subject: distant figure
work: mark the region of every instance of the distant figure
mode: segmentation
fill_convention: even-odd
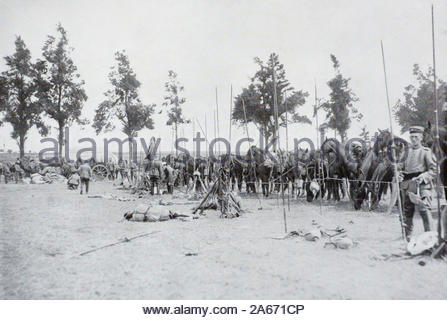
[[[80,178],[81,185],[80,192],[81,196],[83,193],[83,186],[85,183],[86,190],[86,194],[88,194],[89,188],[89,183],[92,176],[92,171],[90,166],[86,160],[79,168],[78,171]]]
[[[130,179],[132,184],[134,184],[136,177],[138,166],[137,168],[137,163],[136,163],[132,161],[131,160],[130,167]]]
[[[121,158],[120,158],[117,165],[117,176],[118,178],[118,173],[120,174],[122,182],[124,179],[124,174],[125,164],[123,159]]]
[[[78,173],[76,172],[69,177],[69,178],[67,182],[68,188],[71,190],[76,190],[78,187],[80,183],[80,177]]]
[[[151,196],[155,194],[159,195],[160,193],[159,187],[159,183],[162,177],[163,172],[162,171],[162,162],[158,160],[155,160],[150,162],[146,168],[147,175],[149,176],[150,184],[151,184],[150,191]]]
[[[22,168],[22,163],[20,159],[18,157],[14,165],[14,176],[16,184],[22,179],[24,175],[24,171]]]
[[[115,164],[110,158],[107,164],[108,171],[110,172],[110,176],[111,180],[115,180]]]
[[[167,193],[169,194],[173,194],[174,184],[176,177],[176,170],[172,168],[169,164],[166,164],[164,167],[164,172],[166,177],[167,187]]]

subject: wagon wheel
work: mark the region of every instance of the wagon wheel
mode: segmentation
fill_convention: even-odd
[[[97,181],[101,181],[105,180],[108,176],[109,174],[108,170],[105,165],[97,164],[99,165],[95,165],[92,169],[92,175],[94,180]]]

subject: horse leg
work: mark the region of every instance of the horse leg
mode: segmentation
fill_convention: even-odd
[[[265,192],[264,196],[267,197],[269,196],[269,185],[268,180],[264,180],[262,183],[263,185],[263,189],[264,187]]]
[[[340,188],[341,186],[340,181],[335,181],[334,186],[334,197],[336,201],[340,201]]]
[[[237,184],[239,192],[242,192],[242,176],[243,175],[239,174],[237,180]]]

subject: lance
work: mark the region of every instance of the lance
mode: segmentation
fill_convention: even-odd
[[[206,138],[207,136],[207,132],[208,134],[207,127],[207,121],[206,112],[205,114],[205,132],[204,134]],[[205,139],[207,139],[206,142],[208,145],[206,149],[206,156],[208,160],[208,154],[209,142],[207,138]],[[200,127],[200,124],[199,125]]]
[[[242,100],[242,104],[243,108],[244,118],[245,127],[249,145],[249,150],[251,158],[251,161],[253,161],[253,155],[251,145],[251,140],[249,134],[247,120],[245,105],[243,98]],[[252,167],[254,174],[254,180],[253,185],[256,185],[257,180],[256,173],[256,167],[253,167],[252,165]],[[261,200],[257,192],[255,192],[255,194],[259,202],[260,208],[259,206],[258,210],[262,210],[262,205]],[[246,185],[247,187],[247,182]]]
[[[192,127],[193,135],[192,133],[193,150],[193,160],[194,158],[193,167],[193,173],[196,169],[196,152],[197,150],[195,148],[194,138],[195,132],[195,121],[193,117],[192,123]]]
[[[228,168],[227,187],[229,192],[231,185],[231,174],[230,170],[231,150],[231,135],[232,127],[231,123],[232,117],[232,95],[233,97],[232,90],[232,85],[230,85],[230,93],[229,116],[229,140],[230,148],[228,157],[227,162]]]
[[[196,122],[205,138],[205,142],[209,144],[209,143],[206,132],[206,124],[205,127],[205,132],[203,129],[198,119],[199,118],[196,118]]]
[[[213,126],[214,140],[215,140],[217,136],[216,131],[216,111],[214,107],[213,114]],[[213,156],[215,153],[215,143],[213,146]]]
[[[316,82],[314,79],[315,104],[315,110],[314,110],[316,122],[316,132],[317,136],[316,139],[317,143],[317,147],[320,146],[319,137],[319,132],[318,111],[318,107],[317,89]],[[324,175],[323,164],[324,156],[322,151],[320,147],[320,159],[318,167],[318,169],[322,174],[324,179]],[[322,206],[323,196],[322,191],[320,188],[320,215],[322,215]],[[320,187],[321,189],[321,184]]]
[[[434,23],[434,9],[432,4],[431,8],[432,28],[432,48],[433,62],[434,92],[435,114],[435,119],[436,135],[435,140],[439,155],[436,158],[436,193],[437,199],[438,221],[437,226],[438,238],[438,242],[440,245],[442,241],[441,228],[441,220],[440,197],[440,176],[439,174],[440,170],[439,166],[440,156],[440,151],[441,151],[440,147],[439,126],[438,106],[437,99],[437,86],[436,67],[435,46]]]
[[[288,116],[286,100],[286,95],[284,92],[284,105],[285,115],[286,133],[286,153],[288,157],[289,142],[288,144]],[[290,213],[290,188],[289,183],[287,183],[288,195],[288,210]],[[295,171],[295,168],[294,169]]]
[[[232,102],[233,104],[232,99],[233,99],[232,84],[230,87],[230,99],[229,112],[230,110],[229,119],[229,139],[230,145],[231,147],[232,133]],[[231,154],[231,151],[230,152]]]
[[[273,96],[274,114],[273,112],[275,123],[275,129],[274,133],[275,133],[273,138],[274,140],[274,151],[278,157],[278,152],[277,154],[278,148],[279,133],[278,118],[278,108],[277,101],[276,80],[276,74],[273,66],[272,74],[273,76]],[[280,165],[280,178],[279,183],[281,190],[282,188],[282,173],[281,162]],[[279,193],[277,193],[276,196],[277,202],[278,207],[279,205]],[[275,185],[273,182],[273,186]],[[280,161],[279,156],[278,158]]]
[[[217,132],[217,136],[220,137],[219,122],[219,111],[218,98],[218,94],[217,87],[215,88],[216,100],[216,118]],[[219,156],[221,155],[221,151],[220,144],[218,146]]]
[[[276,78],[274,66],[273,67],[273,79],[274,99],[275,121],[275,126],[276,136],[275,147],[277,143],[278,145],[278,149],[275,148],[275,151],[279,149],[280,152],[279,128],[278,123],[278,110],[277,97],[276,82]],[[279,159],[280,171],[280,184],[282,200],[283,208],[283,215],[284,221],[285,233],[287,233],[287,220],[285,206],[284,191],[284,187],[282,183],[283,175],[283,168],[282,161],[283,160]]]
[[[171,128],[171,149],[170,153],[173,154],[174,140],[174,131],[172,125]]]
[[[381,42],[381,47],[384,75],[386,94],[387,103],[389,119],[390,130],[391,136],[391,150],[394,173],[396,184],[395,186],[400,194],[399,175],[395,150],[394,136],[393,132],[392,119],[389,97],[386,69],[384,50],[382,40]],[[407,243],[406,233],[403,220],[401,197],[399,193],[398,200],[399,216],[402,234],[405,243]]]
[[[205,138],[205,145],[209,144],[208,137],[207,139],[206,126],[206,115],[205,118],[205,132],[203,129],[197,117],[196,120],[196,121],[201,131]],[[210,165],[208,155],[208,151],[206,151],[206,160],[208,171],[208,175],[210,174],[210,170],[209,165]],[[208,181],[210,180],[206,179],[205,183],[208,189],[208,186],[209,188]],[[207,146],[206,149],[208,149]],[[209,176],[208,177],[209,179]]]

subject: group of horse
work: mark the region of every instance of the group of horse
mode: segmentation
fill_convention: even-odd
[[[226,168],[230,178],[232,190],[237,189],[242,192],[244,182],[246,193],[257,193],[260,186],[264,197],[268,197],[273,192],[287,192],[294,197],[305,196],[310,203],[318,198],[339,201],[348,196],[356,210],[360,209],[365,201],[371,210],[376,209],[383,194],[392,185],[393,173],[393,154],[398,160],[404,158],[408,143],[401,138],[392,137],[388,130],[379,130],[371,146],[350,141],[343,143],[333,138],[326,139],[318,150],[300,149],[292,152],[286,151],[269,152],[252,145],[245,155],[222,155],[217,158],[193,157],[184,153],[177,156],[171,154],[162,159],[176,170],[176,185],[188,185],[198,174],[207,186],[214,180],[219,168]],[[40,172],[46,166],[60,166],[61,174],[67,177],[71,174],[73,164],[62,162],[46,164],[25,157],[15,162],[0,162],[0,174],[4,175],[6,183],[9,177],[25,176]],[[447,130],[441,125],[439,143],[435,143],[435,130],[428,123],[424,136],[424,144],[432,148],[437,156],[443,158],[447,153]],[[447,185],[447,160],[440,159],[440,179],[443,185]],[[447,110],[443,110],[441,121],[447,122]]]
[[[326,139],[318,150],[299,149],[293,152],[279,151],[270,153],[252,145],[245,155],[222,155],[215,159],[200,157],[195,158],[182,154],[177,157],[169,155],[164,159],[177,170],[184,184],[198,172],[203,180],[212,181],[215,173],[219,167],[227,168],[231,181],[231,189],[238,189],[241,193],[245,182],[245,192],[255,194],[260,186],[264,197],[269,197],[272,192],[284,192],[290,194],[294,197],[305,196],[307,201],[311,202],[319,198],[338,201],[348,197],[357,211],[366,203],[370,211],[376,209],[383,194],[393,186],[393,154],[398,162],[404,159],[409,145],[404,139],[397,137],[392,138],[391,133],[387,130],[379,130],[372,144],[360,143],[360,139],[356,139],[343,143],[333,138]],[[424,144],[435,149],[433,129],[428,124],[424,137]],[[441,162],[441,180],[445,184],[445,172],[447,172],[447,162]],[[447,151],[446,135],[441,129],[440,146]],[[434,150],[438,154],[440,150]]]
[[[325,197],[339,201],[348,195],[353,202],[356,209],[361,207],[363,200],[368,198],[373,199],[372,209],[376,206],[387,184],[392,178],[391,163],[385,155],[391,136],[388,131],[381,131],[373,146],[368,151],[366,146],[353,144],[350,148],[334,139],[327,139],[317,152],[299,148],[296,152],[279,151],[270,153],[255,146],[251,146],[245,155],[222,155],[218,158],[192,157],[183,153],[178,156],[169,155],[163,159],[176,169],[178,178],[176,184],[188,184],[195,174],[199,174],[203,181],[211,182],[218,168],[226,168],[231,181],[231,188],[241,192],[245,182],[245,192],[250,193],[256,193],[260,187],[264,197],[269,197],[272,192],[290,192],[293,197],[305,196],[309,202],[320,197]],[[375,181],[366,183],[365,181]]]

